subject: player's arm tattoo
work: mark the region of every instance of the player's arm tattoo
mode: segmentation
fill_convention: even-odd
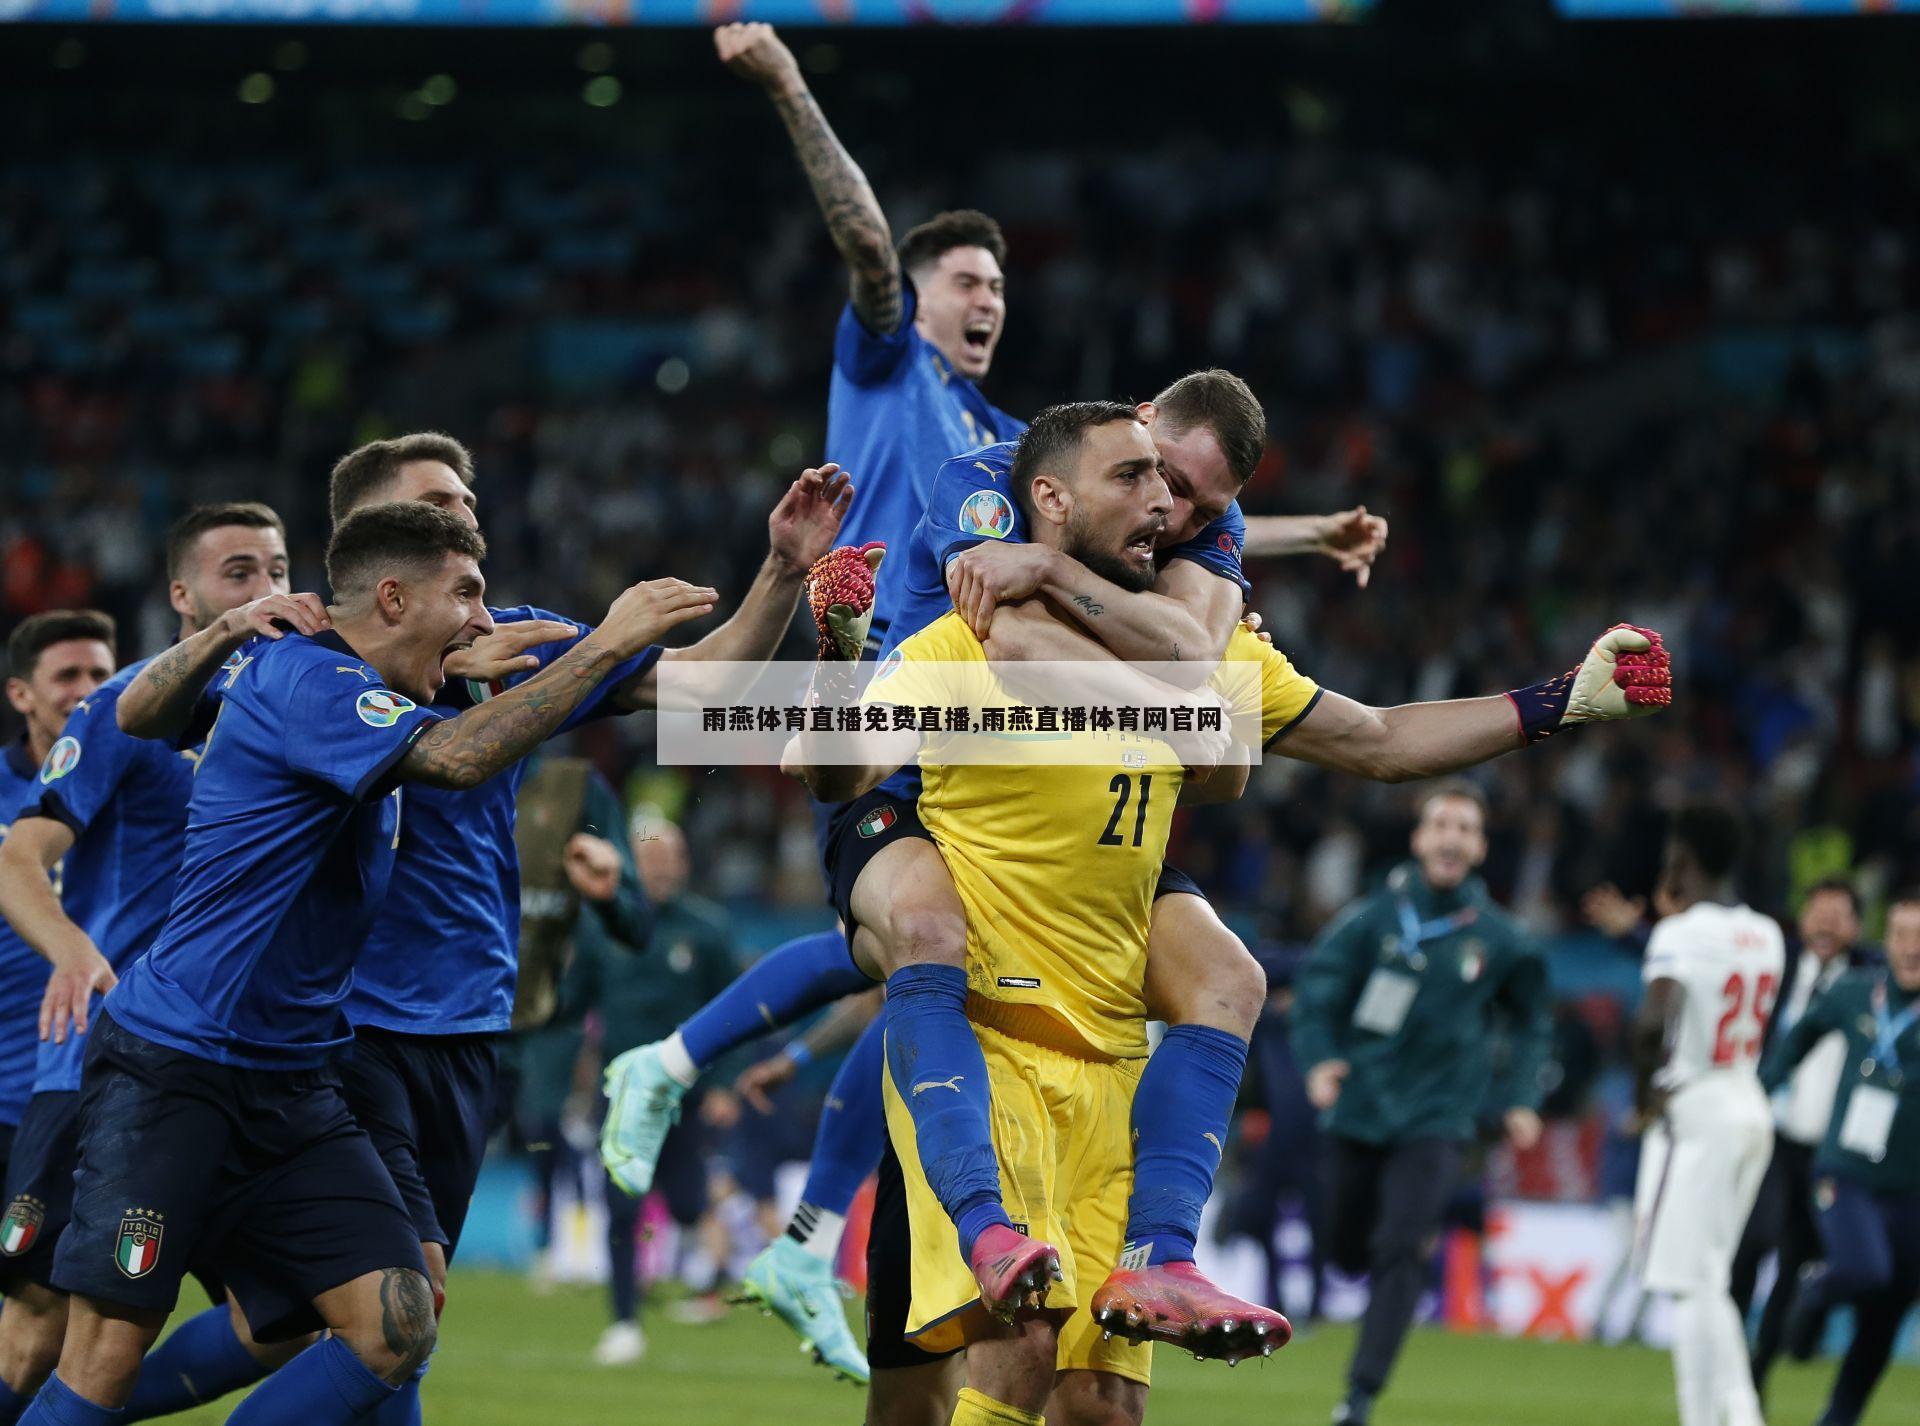
[[[415,1269],[389,1268],[384,1270],[379,1290],[381,1309],[381,1331],[386,1348],[398,1361],[384,1379],[391,1385],[404,1384],[431,1354],[436,1335],[431,1288],[422,1274]]]
[[[168,739],[178,736],[190,726],[198,701],[237,643],[215,626],[183,640],[150,661],[123,692],[115,707],[115,719],[122,730],[136,737]]]
[[[1078,607],[1090,618],[1096,617],[1104,613],[1105,605],[1085,595],[1074,595],[1071,599],[1072,603]]]
[[[455,717],[436,722],[415,740],[400,766],[404,779],[460,790],[473,788],[523,757],[558,728],[565,719],[621,661],[613,649],[590,638],[582,641],[538,676]]]
[[[773,100],[790,136],[836,247],[850,268],[852,304],[862,320],[874,333],[890,334],[899,327],[903,312],[902,278],[889,227],[864,174],[840,142],[811,94],[802,88],[796,93],[778,95]]]

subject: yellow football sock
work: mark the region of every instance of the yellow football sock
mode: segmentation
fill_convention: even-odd
[[[972,1388],[961,1388],[949,1426],[1045,1426],[1044,1414],[1025,1411],[998,1401]]]

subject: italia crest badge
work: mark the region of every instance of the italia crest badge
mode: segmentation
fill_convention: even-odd
[[[1460,963],[1460,973],[1463,981],[1471,983],[1477,980],[1484,969],[1487,958],[1484,945],[1476,938],[1466,942],[1463,948]]]
[[[115,1249],[115,1262],[120,1271],[130,1279],[138,1279],[148,1274],[157,1263],[163,1234],[162,1216],[145,1209],[134,1209],[122,1218]]]
[[[36,1199],[24,1195],[12,1201],[0,1223],[0,1252],[9,1257],[19,1256],[27,1251],[37,1239],[44,1220],[44,1206]]]
[[[897,814],[891,806],[883,806],[875,809],[861,819],[857,826],[858,833],[864,840],[876,837],[894,825],[897,820]]]

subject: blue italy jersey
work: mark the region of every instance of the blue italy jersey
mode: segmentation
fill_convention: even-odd
[[[188,803],[198,751],[182,752],[165,743],[133,737],[119,730],[117,700],[148,660],[125,667],[74,710],[38,776],[39,799],[25,810],[62,821],[77,839],[62,864],[63,906],[119,975],[152,944],[168,913],[184,848]],[[70,1032],[65,1043],[39,1042],[33,1092],[71,1091],[79,1089],[84,1036]]]
[[[856,545],[876,540],[886,542],[889,552],[878,579],[872,634],[878,640],[886,634],[904,585],[903,552],[927,506],[935,473],[948,458],[988,442],[1014,439],[1026,425],[989,404],[970,379],[958,374],[936,348],[914,330],[917,301],[911,282],[903,282],[903,316],[895,333],[881,337],[868,330],[849,302],[836,332],[824,456],[849,472],[856,493],[839,535],[839,544]]]
[[[1024,543],[1028,536],[1023,512],[1011,488],[1011,470],[1017,443],[1008,441],[985,446],[943,461],[935,473],[926,509],[903,552],[899,604],[879,653],[883,660],[897,645],[953,608],[945,581],[945,565],[956,553],[989,540]],[[1241,562],[1245,533],[1244,518],[1236,500],[1225,512],[1184,543],[1155,555],[1161,566],[1178,559],[1191,560],[1239,585],[1245,595],[1251,592]],[[918,797],[919,770],[910,766],[894,774],[882,785],[898,797]]]
[[[356,965],[346,1013],[352,1024],[416,1034],[455,1034],[505,1031],[510,1028],[518,963],[519,873],[515,835],[516,797],[527,766],[523,760],[468,792],[413,785],[407,789],[398,851],[386,899]],[[663,651],[654,646],[614,670],[561,726],[561,733],[593,717],[618,711],[606,699],[621,682],[652,667]],[[491,688],[450,682],[436,701],[436,710],[455,712],[538,673],[532,669]],[[531,649],[545,667],[587,636],[592,626],[577,624],[577,636]],[[543,610],[522,606],[490,611],[497,625],[531,618],[575,622]],[[605,830],[611,838],[625,835],[619,828]]]
[[[245,644],[218,676],[221,708],[200,760],[191,796],[184,856],[168,918],[153,947],[128,970],[106,1005],[116,1022],[138,1036],[211,1062],[291,1071],[317,1066],[352,1033],[342,1011],[355,961],[386,891],[400,834],[401,802],[396,769],[413,742],[439,716],[390,689],[337,633],[292,635]]]
[[[24,942],[4,919],[0,919],[0,1124],[17,1125],[31,1092],[34,1075],[39,1005],[48,975],[48,964]],[[37,801],[39,768],[32,758],[25,735],[7,746],[0,762],[0,837],[23,809]]]

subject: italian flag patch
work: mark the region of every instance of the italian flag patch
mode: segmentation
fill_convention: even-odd
[[[9,1207],[4,1219],[0,1219],[0,1252],[10,1257],[19,1255],[27,1251],[36,1239],[44,1217],[44,1210],[32,1199],[23,1197],[15,1200]]]
[[[857,831],[862,838],[871,838],[879,835],[895,824],[898,816],[892,806],[882,806],[871,811],[857,825]]]
[[[163,1229],[162,1224],[142,1210],[123,1218],[115,1250],[116,1265],[127,1277],[137,1279],[151,1271],[157,1261]]]

